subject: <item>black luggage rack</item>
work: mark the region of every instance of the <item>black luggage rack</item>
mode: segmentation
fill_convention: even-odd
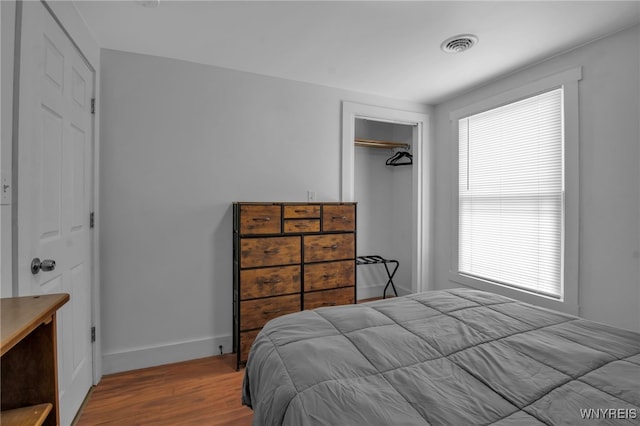
[[[382,257],[378,255],[370,255],[366,256],[356,256],[356,265],[364,265],[383,264],[385,268],[388,278],[386,285],[383,292],[383,299],[386,298],[386,293],[387,289],[390,285],[396,297],[398,296],[395,286],[393,282],[393,278],[399,266],[399,262],[397,260],[387,259]],[[394,268],[390,271],[388,264],[394,264]]]

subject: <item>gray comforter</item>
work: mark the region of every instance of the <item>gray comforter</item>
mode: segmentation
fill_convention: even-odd
[[[243,403],[254,409],[254,425],[327,425],[338,426],[361,425],[561,425],[640,424],[640,334],[611,327],[523,303],[494,294],[466,289],[429,292],[357,305],[324,308],[287,315],[270,321],[259,334],[251,349],[244,376]]]

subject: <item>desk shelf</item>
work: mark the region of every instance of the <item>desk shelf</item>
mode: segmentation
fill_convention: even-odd
[[[53,406],[50,402],[33,406],[24,407],[0,412],[0,424],[5,425],[22,425],[26,426],[28,425],[39,426],[43,424],[49,414],[52,410]]]
[[[1,325],[1,339],[0,354],[2,367],[0,371],[2,392],[0,398],[0,417],[2,426],[51,425],[59,425],[57,361],[57,346],[56,311],[70,299],[68,294],[43,295],[0,299]]]

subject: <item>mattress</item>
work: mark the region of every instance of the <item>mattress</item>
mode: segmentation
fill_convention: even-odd
[[[315,309],[282,316],[267,323],[253,343],[245,370],[242,401],[254,410],[254,425],[346,425],[505,425],[640,424],[640,334],[604,325],[493,294],[469,289],[454,289],[428,292],[362,304]]]

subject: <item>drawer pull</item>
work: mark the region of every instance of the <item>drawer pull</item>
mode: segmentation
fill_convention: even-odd
[[[337,304],[337,302],[323,302],[322,306],[336,306]]]
[[[338,248],[338,244],[334,244],[330,246],[323,246],[324,249],[328,249],[335,250]]]
[[[275,284],[281,282],[281,279],[275,278],[271,279],[267,279],[262,281],[261,284]]]
[[[339,220],[346,221],[347,219],[347,217],[345,216],[334,216],[333,215],[332,220]]]
[[[275,249],[268,249],[263,251],[264,254],[277,254],[281,251],[277,248]]]
[[[253,218],[253,221],[257,221],[264,222],[270,221],[272,219],[268,216],[263,216],[265,217],[259,217]]]
[[[328,273],[321,276],[325,279],[328,279],[336,277],[337,274],[335,273],[328,274]]]
[[[300,223],[295,225],[293,225],[297,228],[309,228],[309,225],[308,224]]]
[[[278,313],[282,311],[282,309],[276,309],[278,310],[268,311],[263,311],[264,316],[265,315],[269,315]]]
[[[294,212],[299,213],[307,213],[309,212],[305,209],[297,209],[295,210],[294,211]]]

